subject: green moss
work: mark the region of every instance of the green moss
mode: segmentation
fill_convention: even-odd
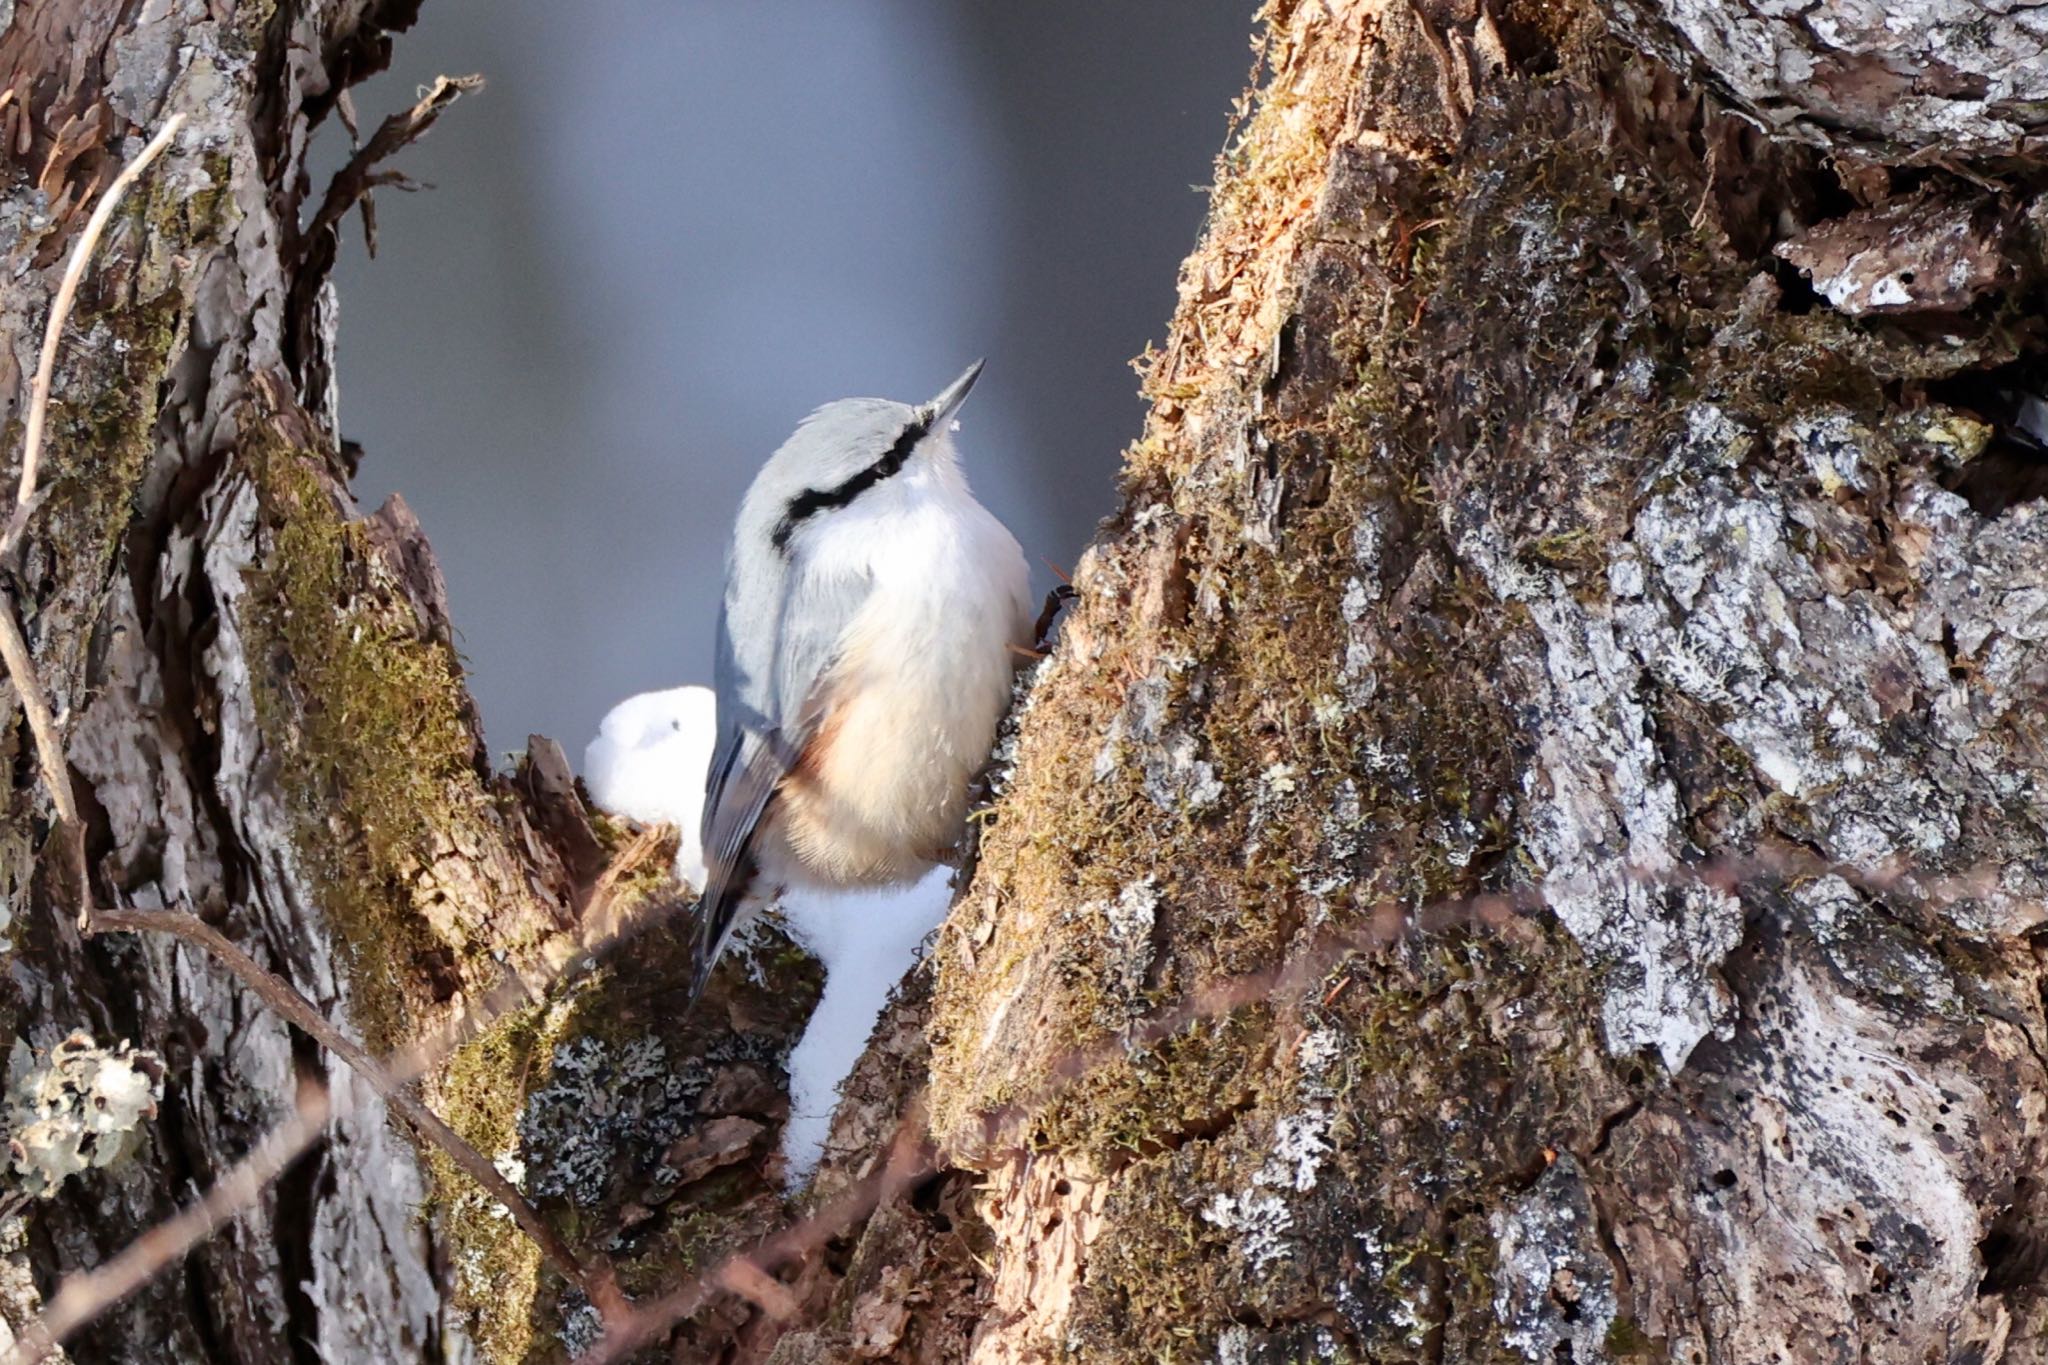
[[[157,394],[184,321],[184,299],[176,291],[167,291],[150,299],[74,320],[71,327],[84,339],[66,350],[64,372],[46,414],[43,484],[50,489],[50,503],[43,514],[54,526],[43,540],[58,558],[58,579],[68,582],[102,583],[132,516],[135,495],[153,452]]]
[[[1104,1164],[1121,1164],[1132,1156],[1153,1154],[1226,1127],[1236,1114],[1249,1106],[1264,1057],[1263,1039],[1270,1034],[1270,1018],[1261,1010],[1246,1010],[1219,1020],[1202,1020],[1140,1055],[1110,1057],[1089,1072],[1085,1093],[1072,1087],[1055,1093],[1038,1120],[1035,1144],[1087,1155]]]
[[[532,1308],[544,1270],[537,1247],[517,1229],[506,1212],[461,1174],[438,1148],[425,1148],[438,1216],[436,1225],[446,1242],[458,1304],[465,1311],[467,1332],[485,1361],[500,1362],[523,1360],[533,1343]],[[517,1120],[547,1022],[544,1010],[536,1005],[496,1023],[484,1036],[456,1051],[438,1079],[434,1100],[444,1119],[476,1149],[493,1160],[519,1152]]]
[[[241,217],[232,195],[233,158],[225,151],[207,151],[198,156],[198,168],[205,173],[206,184],[180,196],[161,176],[148,181],[140,217],[150,230],[150,243],[155,250],[140,266],[144,278],[162,277],[166,285],[176,280],[180,270],[167,251],[157,255],[168,243],[217,240],[229,233]]]
[[[445,850],[484,845],[484,804],[476,772],[477,749],[457,661],[448,645],[425,638],[408,603],[370,552],[361,526],[344,520],[311,455],[279,444],[244,450],[259,499],[265,550],[253,575],[246,617],[259,720],[278,760],[297,823],[295,848],[319,892],[326,918],[350,962],[351,1006],[372,1050],[388,1050],[410,1037],[408,992],[429,972],[412,970],[423,958],[471,950],[455,925],[434,926],[430,869]]]
[[[1605,1342],[1607,1350],[1617,1358],[1647,1360],[1654,1359],[1662,1354],[1656,1342],[1632,1319],[1624,1315],[1616,1317],[1609,1328]]]
[[[1347,1322],[1375,1360],[1494,1358],[1492,1215],[1541,1168],[1546,1147],[1592,1154],[1607,1120],[1660,1081],[1655,1063],[1616,1064],[1600,1036],[1602,970],[1545,914],[1471,927],[1459,918],[1476,894],[1527,890],[1545,871],[1516,841],[1532,720],[1502,711],[1502,669],[1542,656],[1525,605],[1502,601],[1463,567],[1460,531],[1478,505],[1515,554],[1589,601],[1606,592],[1605,557],[1648,498],[1688,476],[1663,470],[1675,457],[1771,469],[1776,427],[1835,405],[1896,412],[1898,381],[2004,354],[2000,337],[1937,359],[1902,335],[1828,313],[1742,312],[1758,256],[1732,242],[1750,191],[1717,199],[1689,122],[1626,86],[1632,59],[1583,26],[1588,7],[1545,8],[1547,31],[1570,37],[1560,77],[1499,82],[1443,165],[1390,168],[1332,214],[1356,268],[1353,315],[1304,324],[1281,380],[1270,380],[1225,304],[1188,304],[1148,388],[1162,410],[1128,459],[1130,504],[1075,615],[1075,639],[1042,682],[972,896],[999,928],[978,953],[943,940],[934,1091],[942,1132],[967,1114],[1029,1108],[1040,1150],[1109,1172],[1111,1202],[1070,1329],[1080,1359],[1193,1359],[1229,1321],[1298,1322],[1331,1312],[1335,1284],[1372,1309]],[[1204,990],[1298,961],[1390,906],[1419,924],[1392,945],[1372,938],[1318,984],[1182,1031],[1137,1059],[1115,1052],[1119,1011],[1134,1012],[1129,966],[1088,908],[1149,877],[1158,890],[1158,960],[1147,964],[1136,1017],[1202,1002]],[[1795,836],[1809,817],[1798,802],[1764,791],[1713,717],[1665,699],[1652,709],[1684,734],[1657,737],[1701,848],[1759,820]],[[1199,1211],[1255,1187],[1275,1123],[1326,1105],[1332,1138],[1314,1197],[1290,1202],[1289,1266],[1239,1267],[1243,1245]],[[1325,169],[1328,136],[1276,148],[1280,129],[1254,120],[1236,164],[1262,167],[1218,195],[1212,240],[1247,222],[1276,230]],[[1144,754],[1103,752],[1144,687],[1166,738],[1188,738],[1223,790],[1201,809],[1164,809],[1145,793]],[[1294,1042],[1312,1028],[1338,1037],[1342,1072],[1312,1102],[1287,1065]],[[1909,462],[1906,435],[1966,453],[1983,437],[1920,412],[1915,432],[1871,444],[1879,465]],[[1689,409],[1715,403],[1744,428],[1730,449],[1686,449]],[[1192,606],[1152,613],[1154,560],[1179,557]],[[1623,1317],[1606,1343],[1616,1356],[1654,1360],[1664,1348]],[[1356,638],[1375,669],[1371,699],[1355,703],[1343,656]],[[1355,563],[1351,535],[1368,518],[1385,533],[1378,564]],[[1443,1339],[1419,1343],[1392,1323],[1424,1301]],[[1362,1227],[1385,1252],[1363,1271],[1352,1259]],[[1378,576],[1363,610],[1343,603],[1348,581]],[[1292,786],[1276,799],[1266,776],[1285,768]],[[1216,439],[1250,427],[1249,451]],[[1197,260],[1222,269],[1256,251]],[[1848,555],[1816,535],[1812,555]]]

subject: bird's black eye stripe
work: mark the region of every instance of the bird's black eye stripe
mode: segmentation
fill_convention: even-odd
[[[807,489],[792,500],[772,533],[772,543],[778,551],[786,552],[789,539],[798,526],[816,513],[845,506],[867,489],[900,471],[929,429],[931,416],[922,412],[907,424],[886,453],[874,463],[830,490]]]

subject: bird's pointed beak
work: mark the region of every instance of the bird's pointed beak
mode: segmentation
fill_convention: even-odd
[[[930,429],[934,431],[944,431],[958,409],[963,403],[979,377],[986,363],[984,359],[978,359],[932,401],[929,407],[932,414]]]

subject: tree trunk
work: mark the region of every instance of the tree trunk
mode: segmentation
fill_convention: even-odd
[[[2033,936],[2048,858],[2043,462],[2023,398],[2042,354],[2039,132],[2048,91],[2033,19],[1929,0],[1872,21],[1673,0],[1602,13],[1583,3],[1303,0],[1269,9],[1263,86],[1226,152],[1115,517],[1076,572],[1077,600],[1027,696],[975,877],[850,1082],[829,1158],[801,1209],[871,1185],[906,1112],[928,1116],[940,1167],[789,1266],[783,1316],[714,1294],[650,1348],[672,1360],[2039,1360],[2044,1012]],[[307,141],[415,5],[53,2],[15,12],[0,39],[6,271],[0,394],[23,391],[61,262],[98,185],[172,112],[193,120],[116,221],[61,353],[43,504],[12,585],[64,729],[100,903],[193,908],[382,1052],[458,1025],[468,1041],[426,1074],[421,1093],[645,1304],[780,1225],[781,1061],[816,991],[816,967],[770,939],[685,1020],[677,936],[658,927],[594,963],[583,945],[612,920],[668,900],[659,875],[583,808],[552,745],[494,776],[461,683],[432,557],[402,504],[356,518],[331,384],[334,236],[375,166],[368,154],[316,200],[303,172]],[[318,1082],[354,1109],[245,1216],[75,1340],[79,1360],[561,1360],[597,1341],[598,1319],[479,1190],[399,1137],[363,1084],[180,940],[76,934],[25,728],[8,724],[12,811],[0,848],[11,922],[10,1023],[44,1050],[75,1028],[160,1054],[166,1093],[136,1161],[73,1178],[28,1213],[0,1291],[16,1329],[67,1272],[99,1263],[220,1174]]]
[[[1584,6],[1306,0],[1269,9],[1264,90],[1223,158],[1207,235],[1183,271],[1179,315],[1146,380],[1153,418],[1127,459],[1125,505],[1074,575],[1079,600],[1034,687],[979,873],[940,940],[929,1030],[932,1125],[973,1194],[984,1305],[941,1347],[904,1251],[856,1259],[838,1319],[777,1360],[845,1358],[891,1298],[911,1304],[904,1359],[1931,1361],[2042,1360],[2044,1017],[2037,947],[2044,845],[2042,435],[2018,429],[2042,359],[2038,22],[1931,3],[1859,20],[1680,2],[1604,16]],[[962,1234],[929,1219],[927,1256]]]
[[[329,367],[337,308],[327,277],[342,226],[384,157],[421,131],[462,86],[443,87],[376,133],[323,195],[307,183],[306,147],[352,83],[380,70],[417,0],[174,0],[169,6],[55,0],[0,8],[6,274],[0,285],[0,383],[14,435],[58,274],[94,198],[138,145],[175,113],[190,121],[117,216],[64,336],[38,510],[12,579],[43,683],[63,718],[67,756],[86,817],[93,897],[101,905],[186,908],[215,924],[380,1054],[459,1025],[478,1037],[426,1075],[423,1096],[502,1165],[519,1158],[523,1132],[552,1147],[525,1166],[566,1217],[577,1179],[605,1181],[615,1132],[637,1117],[674,1138],[707,1096],[738,1111],[778,1102],[758,1073],[801,1019],[807,991],[756,992],[752,1026],[726,1035],[643,1022],[679,1014],[680,984],[660,960],[580,975],[501,1018],[506,984],[543,983],[582,959],[580,918],[613,833],[592,831],[557,749],[542,743],[517,775],[493,776],[452,649],[439,570],[402,503],[356,520]],[[2,1309],[16,1331],[67,1273],[100,1264],[226,1172],[315,1085],[345,1114],[245,1215],[72,1343],[78,1360],[239,1362],[511,1359],[563,1327],[562,1289],[492,1201],[395,1131],[365,1083],[271,1013],[206,953],[171,937],[80,937],[12,685],[3,742],[12,778],[0,869],[11,914],[7,1022],[44,1052],[72,1031],[139,1044],[163,1058],[166,1091],[137,1161],[70,1180],[14,1224]],[[576,1083],[603,1088],[606,1114],[579,1112],[563,1096]]]

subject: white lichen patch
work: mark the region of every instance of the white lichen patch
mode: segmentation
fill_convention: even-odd
[[[1098,925],[1099,980],[1107,989],[1103,1025],[1118,1029],[1150,1007],[1145,995],[1156,952],[1155,934],[1161,898],[1157,877],[1148,875],[1123,887],[1114,899],[1087,901],[1062,914],[1063,921]]]
[[[1708,717],[1765,794],[1800,812],[1799,833],[1822,857],[1921,897],[1944,876],[1973,870],[1960,853],[1969,813],[1990,803],[2048,825],[2048,794],[2028,767],[2010,762],[2010,731],[2023,707],[2037,710],[2048,663],[2048,520],[2028,505],[1988,521],[1933,484],[1908,484],[1884,529],[1839,503],[1897,462],[1871,428],[1831,411],[1789,422],[1774,438],[1804,466],[1791,484],[1730,465],[1759,438],[1716,405],[1695,408],[1603,574],[1609,595],[1591,599],[1545,567],[1517,559],[1495,518],[1510,515],[1472,501],[1445,510],[1460,550],[1500,597],[1526,603],[1539,651],[1509,647],[1506,663],[1535,757],[1524,773],[1523,845],[1560,920],[1605,971],[1603,1029],[1613,1052],[1654,1046],[1670,1069],[1681,1067],[1699,1040],[1726,1027],[1730,1002],[1717,970],[1741,932],[1739,901],[1692,872],[1695,865],[1742,852],[1743,845],[1695,848],[1651,716],[1677,695]],[[2032,867],[1993,856],[2006,875],[1996,891],[1935,897],[1960,928],[2011,931],[2039,920],[2043,885]],[[1930,1001],[1947,998],[1940,975],[1897,958],[1880,970],[1912,978],[1891,986]],[[1879,592],[1852,557],[1877,557],[1884,541],[1912,581]],[[1744,840],[1761,828],[1762,805],[1751,801],[1721,838]]]
[[[1200,748],[1194,734],[1173,727],[1169,701],[1173,675],[1187,669],[1192,661],[1182,658],[1162,659],[1159,670],[1134,684],[1095,757],[1093,771],[1096,781],[1106,780],[1135,755],[1142,790],[1161,810],[1195,812],[1214,804],[1224,792],[1211,763],[1199,757]]]
[[[1325,1108],[1283,1118],[1276,1125],[1273,1154],[1256,1178],[1262,1184],[1269,1183],[1301,1193],[1315,1188],[1323,1159],[1332,1151],[1328,1138],[1333,1116]]]
[[[1263,831],[1277,820],[1283,829],[1290,825],[1289,815],[1296,804],[1301,784],[1300,770],[1292,763],[1275,763],[1262,770],[1256,779],[1247,814],[1246,857],[1259,846]]]
[[[1319,1027],[1304,1035],[1296,1053],[1296,1063],[1300,1073],[1300,1089],[1305,1098],[1312,1100],[1333,1100],[1339,1089],[1339,1064],[1346,1051],[1345,1035],[1330,1027]]]
[[[1324,1160],[1333,1151],[1328,1139],[1334,1116],[1326,1103],[1277,1120],[1271,1150],[1251,1180],[1249,1188],[1240,1193],[1215,1192],[1200,1211],[1204,1220],[1233,1235],[1250,1271],[1255,1274],[1288,1253],[1294,1215],[1283,1195],[1314,1190]]]
[[[1523,776],[1527,815],[1522,831],[1525,850],[1544,868],[1543,894],[1560,921],[1607,971],[1602,1026],[1608,1047],[1618,1055],[1652,1047],[1672,1071],[1681,1067],[1701,1039],[1727,1026],[1732,1002],[1713,970],[1740,939],[1741,910],[1734,896],[1683,877],[1681,866],[1690,850],[1680,822],[1677,790],[1661,768],[1648,713],[1636,698],[1645,670],[1642,660],[1623,648],[1605,611],[1581,602],[1550,571],[1516,561],[1490,526],[1464,535],[1460,547],[1500,594],[1525,602],[1546,648],[1540,657],[1510,654],[1508,666],[1536,721],[1536,760]],[[1712,442],[1734,438],[1709,431]]]
[[[1497,1246],[1493,1307],[1507,1345],[1534,1363],[1561,1360],[1595,1361],[1608,1359],[1607,1336],[1618,1314],[1613,1266],[1601,1245],[1596,1220],[1575,1160],[1562,1154],[1528,1191],[1491,1218]]]
[[[1845,487],[1861,493],[1869,488],[1869,472],[1863,447],[1871,433],[1845,411],[1838,410],[1796,419],[1787,425],[1786,434],[1804,459],[1809,470],[1824,494],[1833,495]]]
[[[1356,575],[1347,580],[1339,601],[1341,615],[1347,626],[1347,638],[1338,676],[1342,696],[1328,699],[1333,708],[1349,707],[1354,710],[1367,706],[1378,695],[1380,683],[1375,664],[1382,655],[1374,631],[1372,607],[1383,597],[1381,566],[1387,512],[1376,502],[1363,508],[1353,534],[1352,557]],[[1334,729],[1334,721],[1323,720],[1324,703],[1317,702],[1317,724]]]
[[[579,1290],[564,1291],[561,1304],[561,1325],[555,1335],[571,1358],[579,1358],[594,1350],[604,1338],[605,1331],[603,1315]]]
[[[1149,875],[1123,889],[1116,900],[1108,905],[1104,912],[1113,940],[1123,954],[1125,979],[1136,978],[1137,984],[1142,985],[1144,975],[1149,969],[1153,954],[1153,937],[1159,903],[1157,878]]]
[[[1019,753],[1018,744],[1022,727],[1032,712],[1041,681],[1053,666],[1050,655],[1019,669],[1013,681],[1011,702],[1000,727],[987,778],[991,798],[1000,798],[1008,792],[1013,782]]]
[[[603,1199],[623,1144],[654,1151],[681,1136],[689,1115],[689,1101],[708,1078],[701,1064],[680,1071],[669,1066],[665,1047],[658,1039],[643,1036],[618,1045],[587,1035],[554,1049],[549,1083],[529,1094],[517,1123],[533,1195],[565,1197],[579,1204],[594,1205]]]
[[[12,1051],[6,1109],[11,1168],[23,1193],[42,1199],[52,1196],[65,1180],[88,1170],[113,1166],[140,1148],[163,1095],[165,1073],[161,1057],[123,1042],[105,1049],[83,1032],[74,1032],[43,1054],[17,1038]]]
[[[1293,1214],[1284,1200],[1270,1191],[1252,1190],[1239,1195],[1216,1192],[1200,1210],[1204,1220],[1234,1236],[1251,1271],[1256,1273],[1288,1253],[1288,1234],[1293,1226]]]

